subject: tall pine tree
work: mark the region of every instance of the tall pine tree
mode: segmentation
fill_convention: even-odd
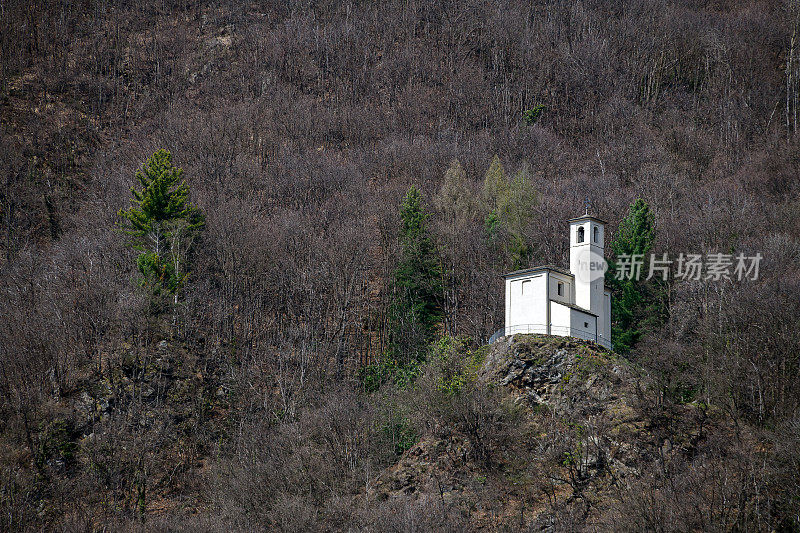
[[[405,361],[421,358],[428,343],[432,340],[442,316],[441,300],[442,296],[441,271],[435,247],[427,228],[428,215],[423,208],[421,193],[417,187],[412,186],[408,191],[400,207],[401,223],[399,238],[401,249],[401,256],[395,272],[395,296],[390,313],[392,322],[390,343],[393,351]]]
[[[627,215],[620,224],[614,239],[610,246],[614,256],[610,262],[606,277],[606,283],[613,291],[612,306],[612,338],[615,350],[621,353],[630,351],[642,335],[649,329],[661,322],[663,318],[663,309],[660,296],[661,288],[656,280],[646,281],[648,260],[655,242],[655,218],[647,203],[641,199],[637,199],[631,205]],[[616,279],[619,266],[616,260],[623,256],[631,257],[635,255],[641,255],[642,263],[642,276],[638,279]]]
[[[173,302],[177,302],[177,295],[187,276],[186,257],[195,236],[204,223],[202,212],[188,201],[189,187],[182,178],[183,170],[173,164],[170,152],[162,149],[155,152],[135,174],[140,189],[132,188],[132,207],[119,211],[122,221],[118,224],[122,231],[130,237],[132,246],[140,252],[137,258],[137,267],[142,277],[142,284],[150,288],[154,295],[167,294],[173,296]]]

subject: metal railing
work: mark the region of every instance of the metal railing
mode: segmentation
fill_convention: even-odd
[[[563,326],[550,326],[549,331],[546,324],[522,324],[501,328],[491,336],[487,344],[492,344],[501,337],[517,334],[544,334],[573,337],[593,342],[610,350],[612,349],[612,343],[607,339],[593,333],[583,331]]]

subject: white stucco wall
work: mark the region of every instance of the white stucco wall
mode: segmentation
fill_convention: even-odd
[[[589,340],[595,340],[596,338],[597,317],[593,316],[575,309],[570,309],[571,332],[570,335]]]
[[[609,291],[604,291],[604,295],[603,312],[600,317],[598,323],[598,328],[602,339],[607,343],[611,343],[611,295]]]
[[[546,326],[547,272],[537,272],[532,274],[506,279],[506,324],[507,334],[513,333],[516,326],[535,325],[541,326],[543,333]]]
[[[555,301],[551,301],[551,334],[562,336],[574,336],[580,338],[591,340],[595,340],[595,333],[597,324],[597,320],[595,316],[567,306]]]
[[[555,301],[550,301],[551,315],[551,335],[569,336],[571,333],[571,325],[570,308]]]

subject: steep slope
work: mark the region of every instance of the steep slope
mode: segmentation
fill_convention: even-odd
[[[659,489],[652,476],[656,473],[669,476],[668,470],[680,462],[701,466],[710,435],[728,435],[732,430],[721,417],[712,415],[699,405],[663,406],[648,404],[643,393],[648,387],[648,378],[628,362],[593,344],[575,339],[534,335],[519,335],[500,339],[489,350],[476,376],[475,390],[495,398],[495,402],[476,402],[472,395],[460,399],[484,411],[457,415],[453,428],[438,427],[405,453],[398,463],[382,473],[371,495],[378,500],[416,499],[452,509],[465,521],[478,529],[498,527],[569,530],[584,527],[631,529],[653,526],[658,514],[670,512],[655,499],[639,509],[635,486],[647,478],[655,495]],[[713,481],[694,487],[697,513],[709,518],[713,524],[731,526],[736,517],[717,517],[704,505],[714,505],[700,495],[716,490]],[[512,416],[503,424],[491,419],[493,408]],[[663,526],[682,529],[686,522]],[[472,415],[474,432],[469,429]]]

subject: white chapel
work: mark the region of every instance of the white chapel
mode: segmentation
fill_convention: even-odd
[[[505,275],[505,328],[497,334],[510,335],[518,333],[533,333],[575,337],[592,341],[607,348],[611,349],[611,295],[604,285],[605,262],[603,258],[604,252],[604,233],[605,221],[588,214],[569,220],[570,256],[570,269],[566,270],[555,266],[543,266],[512,272]]]

